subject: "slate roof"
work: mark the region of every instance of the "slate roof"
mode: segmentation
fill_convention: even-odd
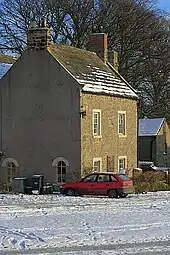
[[[110,65],[105,64],[97,55],[96,53],[85,50],[80,49],[66,45],[60,45],[52,44],[48,49],[48,51],[79,84],[82,85],[82,91],[91,93],[100,94],[104,94],[121,97],[137,99],[138,97],[136,94],[134,89],[117,73],[109,67]],[[13,57],[0,54],[0,80],[15,61]]]
[[[141,136],[156,136],[158,133],[165,119],[163,118],[162,118],[146,119],[148,118],[144,119],[139,119],[139,124],[138,135]]]
[[[122,79],[107,65],[98,57],[96,53],[85,50],[80,49],[66,45],[52,45],[47,49],[51,54],[74,78],[82,86],[82,90],[85,92],[114,95],[122,97],[132,98],[136,99],[138,98],[134,90]]]
[[[6,72],[10,69],[12,65],[15,61],[15,58],[11,56],[10,56],[0,53],[0,79],[4,76]]]

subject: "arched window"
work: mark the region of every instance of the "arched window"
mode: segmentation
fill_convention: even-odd
[[[6,180],[5,181],[7,185],[8,188],[9,186],[9,190],[11,185],[12,187],[12,179],[18,175],[19,165],[17,161],[13,158],[5,158],[2,163],[2,168],[4,169],[5,177]]]
[[[58,184],[65,183],[67,180],[68,174],[68,170],[69,164],[68,160],[63,157],[59,157],[55,159],[54,160],[52,164],[52,166],[56,173],[56,181]]]
[[[14,176],[15,178],[17,175],[17,168],[13,162],[9,162],[6,167],[7,167],[7,182],[8,184],[12,184],[12,180]]]
[[[66,182],[66,167],[67,167],[65,162],[63,161],[59,161],[57,165],[57,170],[58,172],[57,176],[58,174],[58,182],[61,183],[62,183]]]

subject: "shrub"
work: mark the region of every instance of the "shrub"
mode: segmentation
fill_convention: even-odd
[[[147,171],[149,172],[146,172],[135,174],[133,179],[134,181],[135,193],[143,193],[151,191],[151,192],[156,191],[161,191],[170,190],[170,186],[166,183],[167,179],[165,173],[163,172],[153,172]]]

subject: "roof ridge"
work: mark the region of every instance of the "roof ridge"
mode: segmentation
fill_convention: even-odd
[[[47,50],[62,67],[78,82],[78,84],[82,86],[82,90],[83,92],[99,94],[106,94],[112,96],[123,97],[128,98],[132,98],[136,100],[138,99],[136,92],[126,81],[123,77],[107,64],[102,61],[96,53],[82,49],[77,48],[69,45],[52,44]]]
[[[80,48],[75,47],[75,46],[65,44],[61,44],[57,43],[59,44],[53,43],[55,44],[51,44],[49,48],[54,47],[59,47],[57,46],[61,47],[65,47],[73,49],[79,51],[89,52],[89,53],[97,55],[96,52],[91,51],[86,49]]]

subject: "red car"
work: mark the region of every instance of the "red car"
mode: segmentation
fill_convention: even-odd
[[[81,195],[105,195],[111,198],[122,197],[126,197],[129,193],[133,193],[134,188],[133,187],[133,182],[130,178],[123,174],[115,174],[111,172],[100,172],[96,173],[93,173],[86,176],[79,181],[63,184],[60,188],[60,193],[68,196]]]

